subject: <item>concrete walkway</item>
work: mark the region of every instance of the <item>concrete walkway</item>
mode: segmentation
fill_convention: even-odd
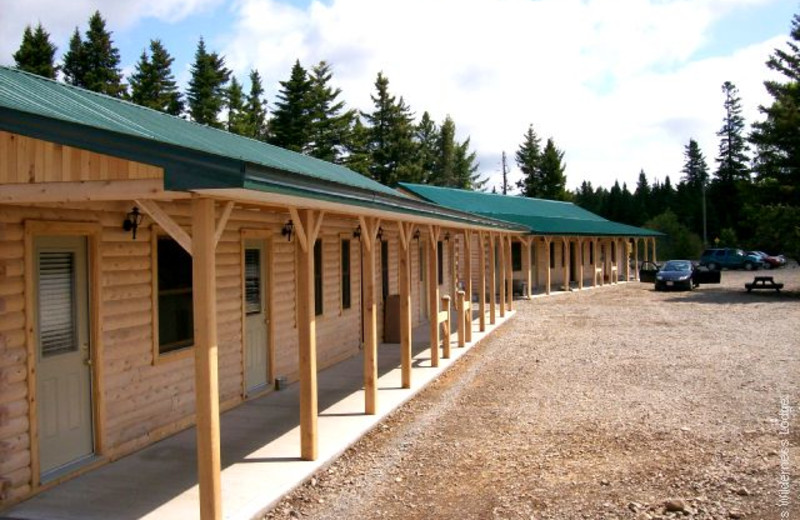
[[[299,460],[299,385],[293,384],[287,388],[244,403],[221,416],[223,514],[225,518],[247,520],[257,517],[278,500],[340,454],[394,410],[412,397],[496,328],[513,316],[513,311],[491,326],[483,333],[478,332],[477,320],[473,324],[473,343],[465,348],[457,348],[457,335],[451,335],[451,359],[441,359],[439,368],[431,367],[427,323],[414,330],[412,389],[401,389],[400,350],[398,344],[384,344],[379,348],[378,415],[364,416],[363,357],[359,355],[320,372],[318,378],[319,412],[319,459],[312,462]],[[190,519],[199,517],[196,460],[195,429],[190,428],[142,450],[50,489],[2,513],[1,518],[48,520],[163,519]]]

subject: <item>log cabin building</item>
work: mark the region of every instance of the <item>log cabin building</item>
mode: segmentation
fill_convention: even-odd
[[[5,67],[0,67],[0,510],[195,424],[201,518],[221,517],[219,413],[270,391],[277,379],[300,384],[300,436],[297,455],[309,461],[317,458],[317,371],[363,352],[364,414],[377,410],[376,361],[379,340],[398,331],[404,388],[412,385],[411,328],[428,322],[432,365],[449,353],[450,307],[468,315],[473,300],[479,328],[513,308],[513,293],[527,296],[578,280],[579,287],[632,279],[628,270],[630,243],[638,260],[638,242],[655,245],[651,231],[611,224],[568,204],[409,185],[396,191],[343,167]],[[472,325],[463,329],[461,341],[471,342]]]

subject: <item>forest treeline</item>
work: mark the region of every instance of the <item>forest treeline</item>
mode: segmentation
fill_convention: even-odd
[[[19,69],[84,88],[349,167],[390,187],[404,181],[470,189],[486,189],[469,139],[457,140],[455,120],[448,116],[439,124],[425,110],[419,118],[403,98],[391,92],[388,78],[380,71],[375,79],[370,112],[348,108],[334,84],[332,65],[322,61],[307,69],[297,60],[270,104],[264,95],[263,79],[257,70],[251,70],[245,84],[233,75],[221,55],[207,48],[202,36],[198,40],[187,88],[181,92],[172,70],[174,59],[159,39],[153,39],[139,57],[130,76],[123,79],[120,54],[100,12],[94,12],[83,35],[76,26],[60,63],[55,62],[56,47],[41,24],[25,29],[19,49],[13,57]],[[773,102],[759,108],[764,120],[754,122],[748,135],[737,87],[725,81],[721,97],[725,110],[713,172],[694,138],[690,138],[684,149],[685,163],[674,184],[670,177],[650,182],[643,170],[634,189],[618,183],[608,190],[585,181],[573,192],[566,189],[564,153],[550,136],[543,145],[532,124],[523,135],[514,158],[524,177],[514,186],[509,185],[504,155],[501,192],[558,200],[568,200],[614,221],[661,230],[669,236],[658,246],[662,257],[696,257],[704,245],[739,246],[800,256],[800,46],[800,14],[793,17],[787,49],[776,49],[766,64],[783,79],[764,82]]]

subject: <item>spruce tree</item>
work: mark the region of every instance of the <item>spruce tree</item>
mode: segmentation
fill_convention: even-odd
[[[225,103],[225,88],[231,73],[225,66],[224,58],[215,53],[208,53],[202,36],[199,41],[195,55],[195,60],[191,67],[191,75],[187,96],[190,116],[195,122],[217,128],[222,128],[222,124],[218,120],[218,115]]]
[[[759,179],[774,187],[769,195],[769,201],[800,206],[800,14],[795,14],[791,24],[790,39],[787,43],[788,49],[776,49],[767,62],[767,66],[784,77],[785,81],[770,80],[763,83],[774,101],[767,107],[761,106],[760,110],[765,116],[765,120],[754,124],[750,139],[756,147],[757,157],[755,162]]]
[[[566,178],[565,171],[566,167],[563,163],[564,152],[558,149],[554,143],[553,139],[549,138],[542,154],[539,167],[541,174],[541,197],[546,199],[557,200],[568,200],[568,195],[566,189]]]
[[[345,145],[346,153],[343,159],[343,164],[350,169],[363,175],[369,177],[372,167],[370,145],[371,134],[370,129],[363,125],[360,117],[356,114]]]
[[[634,220],[634,225],[640,225],[649,219],[651,215],[656,215],[651,211],[652,195],[652,191],[649,184],[644,170],[641,170],[638,179],[636,188],[633,196],[634,200],[634,206],[637,217]]]
[[[244,100],[244,96],[242,86],[235,77],[232,77],[226,92],[227,107],[227,120],[225,128],[229,132],[240,135],[247,135],[248,128],[247,127]]]
[[[373,112],[361,114],[367,120],[370,136],[369,140],[370,160],[370,176],[385,185],[394,186],[400,181],[413,180],[420,175],[419,166],[416,160],[416,145],[414,138],[413,114],[402,98],[398,99],[389,93],[389,80],[379,72],[375,83],[376,93],[371,96],[374,107]]]
[[[455,151],[457,146],[455,136],[456,127],[452,119],[448,114],[442,124],[439,131],[439,137],[436,148],[434,167],[430,180],[430,184],[441,186],[448,186],[452,187],[456,186],[455,169]]]
[[[135,71],[130,77],[130,100],[134,103],[173,115],[180,115],[183,110],[183,101],[171,69],[174,59],[163,46],[160,40],[150,40],[150,55],[144,50],[135,66]]]
[[[83,82],[82,86],[90,90],[114,97],[123,97],[126,92],[126,88],[122,81],[119,50],[114,46],[111,37],[112,33],[106,29],[106,23],[98,10],[89,18],[89,26],[85,34],[86,39],[82,44],[82,55],[84,67]]]
[[[61,68],[64,74],[64,78],[67,83],[74,86],[85,87],[85,77],[87,65],[85,55],[83,42],[78,28],[76,27],[69,41],[68,51],[63,55],[63,64]]]
[[[55,79],[58,68],[54,62],[54,56],[57,49],[55,45],[51,42],[49,33],[45,31],[40,22],[34,31],[32,31],[30,25],[26,26],[21,44],[18,50],[13,55],[16,67],[27,72],[51,79]]]
[[[520,189],[523,196],[530,197],[541,197],[542,191],[540,169],[541,157],[540,140],[532,126],[530,125],[516,154],[515,159],[518,166],[523,174],[523,178],[516,184]]]
[[[453,171],[454,181],[452,186],[457,188],[482,191],[489,180],[483,178],[477,173],[478,165],[476,152],[470,150],[470,138],[468,137],[465,141],[456,145],[454,152]]]
[[[309,78],[311,86],[309,95],[310,125],[310,141],[307,153],[314,157],[331,162],[338,163],[344,151],[344,145],[355,114],[353,110],[344,110],[345,102],[337,99],[341,93],[341,89],[330,86],[332,75],[331,66],[322,60],[318,65],[312,68]]]
[[[436,161],[439,138],[439,130],[435,122],[426,110],[422,116],[418,125],[416,126],[414,138],[417,145],[417,156],[421,175],[418,182],[427,183],[432,183],[436,165]]]
[[[722,86],[722,90],[725,96],[724,106],[725,114],[722,128],[716,133],[720,138],[719,153],[717,160],[719,165],[716,174],[716,178],[723,183],[732,184],[737,181],[750,181],[747,151],[748,147],[743,134],[746,122],[741,114],[742,110],[741,103],[736,86],[727,80]]]
[[[270,123],[271,133],[271,143],[284,148],[298,152],[304,152],[308,150],[311,139],[311,125],[312,117],[310,107],[310,101],[312,85],[306,71],[297,60],[292,68],[289,80],[280,82],[281,88],[277,95],[273,117]]]
[[[708,184],[708,167],[704,156],[696,140],[691,139],[685,148],[685,162],[682,170],[683,176],[682,180],[691,186],[699,188]]]
[[[268,132],[266,102],[263,97],[264,93],[261,77],[258,70],[252,69],[249,77],[251,85],[249,93],[245,102],[245,115],[246,135],[255,139],[263,141],[267,139]]]

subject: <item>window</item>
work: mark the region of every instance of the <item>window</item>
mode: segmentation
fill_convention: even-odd
[[[537,261],[537,252],[538,248],[535,240],[531,242],[530,251],[531,255],[530,256],[532,265],[536,265]]]
[[[317,239],[314,244],[314,282],[315,304],[315,315],[319,316],[323,314],[323,266],[322,262],[323,258],[322,253],[322,239]]]
[[[438,284],[442,285],[444,280],[443,275],[443,241],[438,241],[437,246],[437,268]]]
[[[158,330],[159,354],[167,353],[188,347],[193,344],[193,325],[192,258],[177,242],[168,237],[157,237],[157,284],[158,306]]]
[[[551,269],[555,268],[555,246],[553,242],[550,242],[549,248],[550,262],[550,267]]]
[[[381,241],[381,288],[383,301],[385,301],[389,293],[389,254],[388,241]]]
[[[247,315],[257,314],[262,311],[261,253],[260,249],[245,249],[245,310]]]
[[[519,242],[513,242],[511,247],[512,263],[512,271],[522,271],[521,247],[523,245]]]
[[[75,254],[70,251],[41,251],[39,255],[39,292],[38,296],[39,310],[39,333],[42,356],[47,357],[76,350],[77,346],[76,287]]]
[[[419,257],[418,261],[419,267],[419,281],[424,283],[424,275],[426,266],[425,265],[424,247],[418,241],[418,253]]]
[[[350,245],[350,240],[344,238],[341,242],[341,277],[342,299],[341,301],[342,309],[347,309],[351,308],[351,280]]]
[[[612,242],[611,245],[611,259],[612,263],[616,263],[616,242]]]
[[[593,242],[589,244],[589,263],[593,265],[595,264],[594,255],[595,257],[595,243]]]
[[[566,243],[562,241],[561,246],[561,253],[562,265],[566,265],[567,261],[566,244]]]

